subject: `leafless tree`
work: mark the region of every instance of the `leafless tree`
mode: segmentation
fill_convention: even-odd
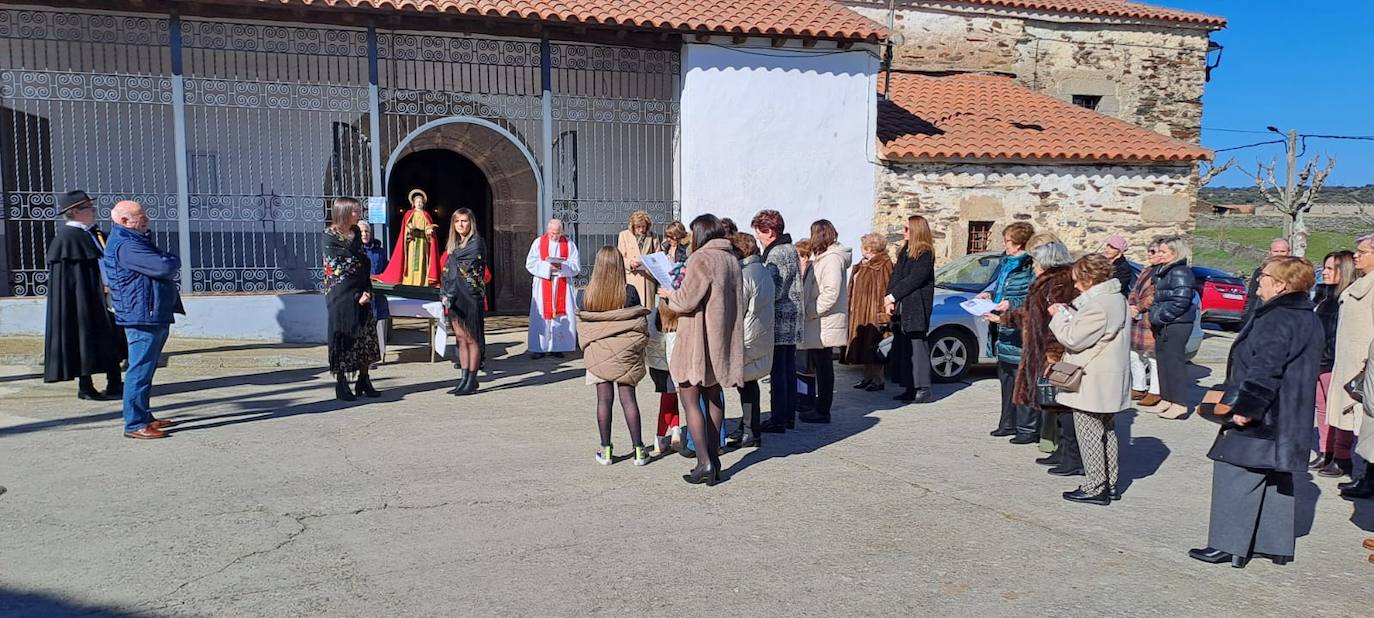
[[[1285,216],[1284,236],[1290,241],[1292,256],[1305,256],[1309,232],[1305,218],[1317,202],[1322,188],[1336,164],[1335,157],[1318,155],[1310,159],[1297,171],[1295,155],[1290,147],[1284,183],[1279,181],[1276,174],[1277,162],[1273,161],[1267,164],[1257,164],[1256,171],[1251,177],[1264,200]]]

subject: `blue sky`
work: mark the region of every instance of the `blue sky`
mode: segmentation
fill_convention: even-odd
[[[1374,136],[1374,0],[1309,0],[1301,3],[1288,0],[1144,0],[1148,3],[1225,16],[1229,26],[1211,37],[1225,47],[1220,68],[1214,72],[1204,95],[1203,145],[1217,149],[1276,139],[1273,133],[1236,133],[1216,129],[1232,129],[1263,132],[1270,125],[1307,134]],[[1374,141],[1309,139],[1306,155],[1332,154],[1338,163],[1328,185],[1374,185]],[[1283,145],[1276,144],[1218,154],[1218,159],[1237,158],[1237,163],[1252,171],[1258,161],[1284,157]],[[1210,186],[1250,186],[1251,179],[1233,169],[1215,179]]]

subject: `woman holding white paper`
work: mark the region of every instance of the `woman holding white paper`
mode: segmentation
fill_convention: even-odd
[[[617,244],[623,262],[627,284],[635,287],[641,299],[651,299],[656,295],[658,284],[653,277],[641,263],[642,256],[653,253],[658,244],[658,238],[652,233],[652,222],[647,211],[637,210],[630,215],[627,224],[627,228],[619,233]]]

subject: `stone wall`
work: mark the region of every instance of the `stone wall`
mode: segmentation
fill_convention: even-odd
[[[1119,24],[1087,17],[1074,18],[955,4],[898,0],[894,26],[906,40],[894,52],[894,69],[926,71],[980,71],[1012,74],[1023,85],[1069,102],[1074,95],[1102,96],[1097,111],[1171,137],[1195,143],[1199,141],[1208,33],[1205,29],[1164,24]],[[887,23],[886,3],[869,0],[842,0],[846,5],[880,23]]]
[[[1191,232],[1195,220],[1190,208],[1196,199],[1196,178],[1190,165],[1133,166],[915,163],[895,163],[881,167],[878,173],[878,197],[874,217],[874,231],[887,235],[892,242],[900,242],[903,223],[913,213],[928,218],[935,236],[937,262],[967,253],[969,222],[992,222],[992,248],[1000,249],[1001,230],[1012,221],[1029,221],[1040,231],[1054,231],[1072,251],[1096,249],[1110,234],[1119,233],[1129,239],[1131,258],[1141,261],[1146,240],[1158,234]]]

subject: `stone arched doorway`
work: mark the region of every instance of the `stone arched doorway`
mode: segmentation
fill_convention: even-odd
[[[469,196],[448,207],[466,206],[487,220],[478,223],[488,245],[488,260],[493,276],[493,311],[522,313],[528,310],[530,293],[524,260],[529,244],[540,231],[539,203],[543,188],[533,155],[519,137],[497,124],[478,118],[454,117],[428,122],[405,137],[392,151],[386,169],[389,210],[403,210],[409,188],[393,186],[392,179],[398,175],[416,174],[416,170],[397,167],[421,164],[444,164],[445,156],[431,151],[448,151],[474,166],[485,178],[485,199]],[[483,192],[473,191],[474,196]]]

